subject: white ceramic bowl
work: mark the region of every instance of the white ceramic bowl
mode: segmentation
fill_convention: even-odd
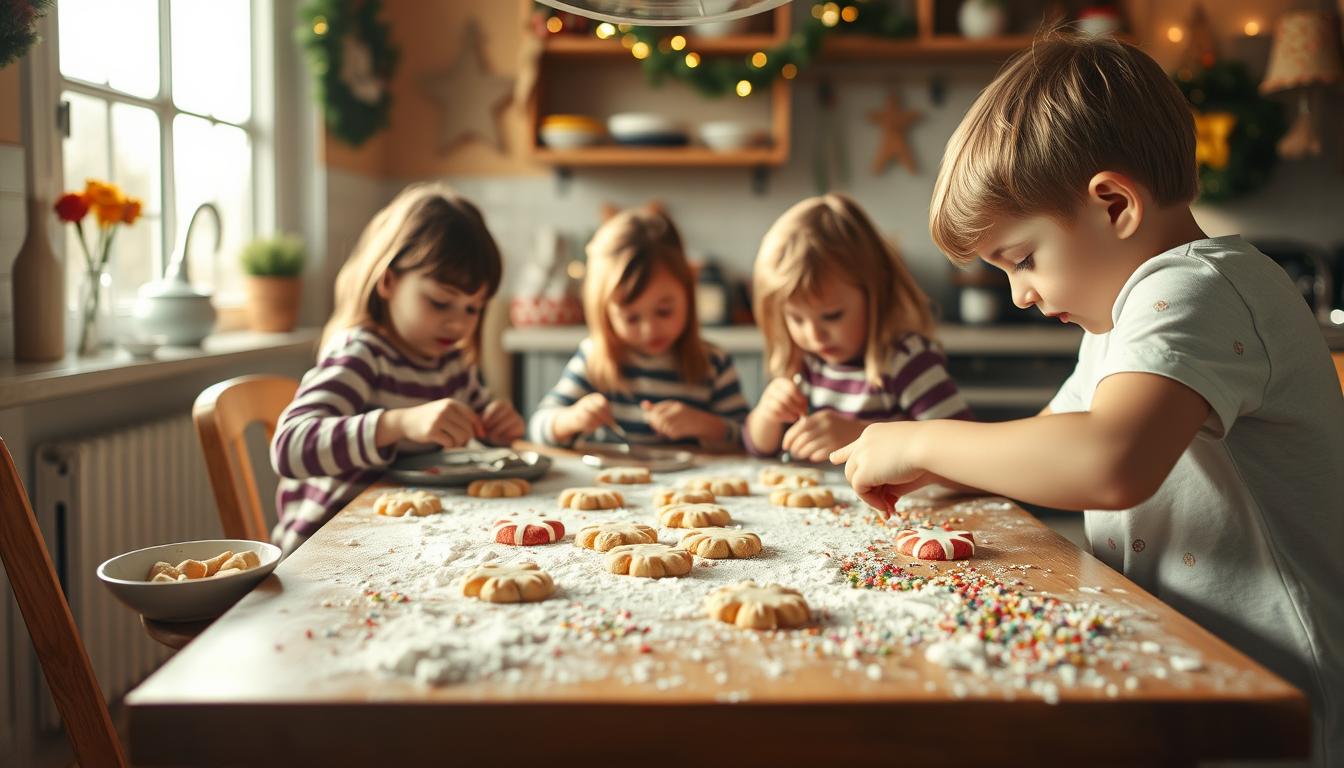
[[[593,131],[568,127],[542,127],[539,132],[541,138],[546,146],[560,150],[566,150],[589,146],[597,143],[601,136]]]
[[[753,144],[762,132],[747,124],[735,121],[713,121],[704,123],[699,126],[700,137],[706,146],[715,151],[723,152],[739,150]]]
[[[280,559],[281,549],[269,543],[247,540],[220,539],[192,541],[148,547],[111,558],[98,566],[97,575],[120,601],[147,618],[167,622],[204,620],[219,616],[273,571]],[[227,550],[238,552],[249,550],[256,551],[261,561],[259,566],[234,575],[175,582],[150,582],[145,579],[146,572],[158,561],[175,564],[187,559],[206,560]]]
[[[656,113],[648,113],[628,112],[613,114],[608,119],[608,130],[613,136],[632,137],[684,133],[684,128],[682,124],[675,120]]]

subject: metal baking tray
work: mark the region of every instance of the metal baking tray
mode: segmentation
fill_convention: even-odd
[[[553,463],[550,457],[531,451],[516,452],[508,448],[470,448],[415,454],[398,458],[389,468],[386,474],[388,478],[409,484],[454,486],[467,484],[478,479],[518,478],[536,480],[545,475]]]
[[[582,461],[587,465],[598,468],[637,466],[647,467],[652,472],[671,472],[687,469],[695,465],[695,456],[692,452],[685,450],[652,446],[632,445],[621,443],[602,443],[581,441],[575,444],[574,449],[583,453]]]

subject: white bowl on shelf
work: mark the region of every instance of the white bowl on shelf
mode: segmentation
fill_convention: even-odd
[[[601,135],[588,129],[560,126],[543,126],[539,132],[542,142],[548,147],[558,150],[569,150],[596,145],[601,139]]]
[[[263,541],[222,539],[191,541],[147,547],[110,558],[98,567],[97,576],[120,601],[148,619],[170,622],[194,621],[215,618],[223,613],[273,571],[280,559],[281,549]],[[155,563],[161,561],[176,564],[186,559],[207,560],[227,550],[236,553],[249,550],[257,553],[261,565],[236,574],[174,582],[154,582],[146,580],[145,575]]]
[[[683,124],[671,118],[656,113],[628,112],[614,114],[609,117],[607,123],[608,131],[615,140],[621,142],[639,142],[647,140],[673,140],[679,137],[684,138],[687,133]]]
[[[765,132],[746,123],[735,121],[711,121],[699,125],[699,134],[703,143],[712,150],[719,152],[728,152],[741,150],[759,144]]]

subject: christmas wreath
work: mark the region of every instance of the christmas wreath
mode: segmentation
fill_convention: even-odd
[[[1196,130],[1196,149],[1202,200],[1213,202],[1228,200],[1248,193],[1262,186],[1269,178],[1278,157],[1275,147],[1287,128],[1283,105],[1262,96],[1243,63],[1236,61],[1219,61],[1197,71],[1177,73],[1175,81],[1193,108]]]
[[[38,39],[36,25],[50,7],[52,0],[14,0],[0,3],[0,69],[23,57]]]
[[[389,85],[400,52],[391,42],[387,25],[379,20],[382,2],[374,0],[308,0],[300,11],[302,22],[297,31],[298,40],[307,52],[328,129],[336,137],[353,146],[358,146],[388,124],[391,101]]]

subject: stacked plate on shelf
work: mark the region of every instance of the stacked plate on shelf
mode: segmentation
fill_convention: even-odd
[[[619,144],[635,146],[685,146],[689,140],[687,131],[684,125],[673,119],[654,113],[643,113],[629,112],[615,114],[608,118],[607,127],[612,139]]]
[[[567,150],[590,146],[600,142],[604,134],[601,124],[597,121],[584,115],[566,114],[554,114],[543,118],[539,132],[541,140],[546,146],[559,150]]]

